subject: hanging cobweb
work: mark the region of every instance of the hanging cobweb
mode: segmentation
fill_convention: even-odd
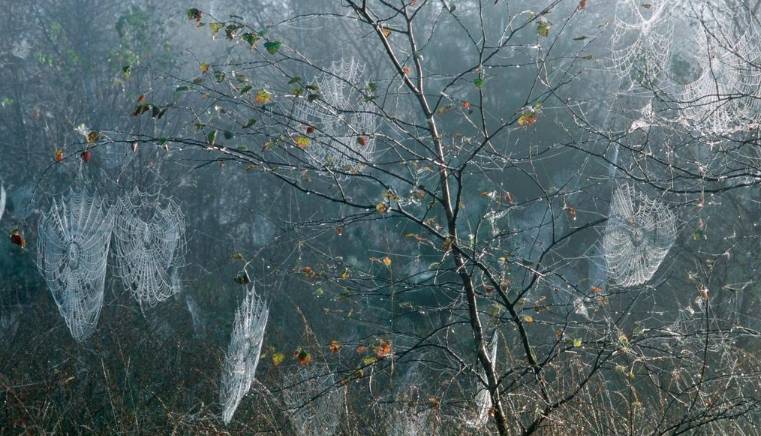
[[[352,58],[331,64],[329,70],[315,79],[321,97],[311,102],[300,98],[294,104],[291,117],[297,124],[299,132],[309,128],[315,128],[314,137],[309,146],[304,148],[311,162],[317,167],[337,170],[342,172],[357,173],[373,160],[375,149],[375,133],[377,126],[377,118],[372,111],[372,107],[357,88],[363,86],[364,68],[356,59]]]
[[[431,409],[423,406],[419,404],[419,392],[414,388],[396,399],[393,409],[388,414],[389,416],[385,419],[386,423],[385,433],[390,436],[426,436],[438,434],[434,424]]]
[[[629,185],[625,184],[614,191],[602,244],[609,277],[617,284],[624,287],[640,285],[650,280],[661,264],[676,239],[676,219],[672,212],[660,201],[652,200]]]
[[[653,80],[661,76],[669,58],[673,36],[674,26],[672,14],[676,3],[674,0],[657,0],[645,2],[638,0],[619,0],[616,4],[612,39],[612,52],[610,57],[615,71],[623,78],[633,78],[637,80]]]
[[[5,210],[6,202],[6,197],[7,199],[6,192],[4,186],[0,180],[0,219],[2,219]]]
[[[43,215],[39,224],[38,245],[38,266],[65,321],[73,337],[80,342],[89,337],[94,331],[98,321],[103,302],[107,260],[113,225],[113,216],[104,203],[96,193],[91,193],[84,189],[78,190],[72,189],[64,199],[54,201],[49,211]]]
[[[118,274],[125,286],[140,304],[156,305],[178,292],[177,269],[183,265],[185,249],[185,221],[180,207],[172,200],[159,195],[149,195],[136,189],[120,199],[116,208],[114,248]]]
[[[256,369],[259,361],[269,310],[265,301],[256,294],[253,285],[248,292],[244,300],[236,312],[230,342],[225,357],[220,386],[220,402],[223,408],[223,422],[228,425],[242,399],[248,392],[254,380]]]
[[[479,429],[486,425],[488,422],[492,405],[491,395],[487,387],[482,387],[475,396],[476,410],[476,415],[474,419],[467,421],[467,425],[475,429]],[[496,329],[490,343],[490,361],[494,364],[497,358],[497,351],[498,337]],[[486,375],[482,370],[481,377],[486,381]]]
[[[284,392],[284,402],[290,413],[289,419],[293,428],[298,435],[311,436],[332,435],[337,434],[340,421],[340,415],[344,407],[342,391],[336,389],[337,384],[334,376],[329,367],[317,364],[298,369],[293,376],[285,384],[289,386]]]

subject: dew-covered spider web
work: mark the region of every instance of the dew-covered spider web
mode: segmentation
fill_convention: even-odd
[[[644,80],[651,81],[660,77],[669,58],[673,38],[674,24],[672,18],[676,0],[658,0],[646,2],[638,0],[620,0],[616,3],[613,27],[611,61],[613,65],[613,69],[621,78],[632,78],[639,81]]]
[[[468,426],[479,429],[488,423],[490,416],[489,414],[492,407],[491,395],[487,387],[482,386],[479,390],[475,397],[476,409],[476,414],[475,418],[467,422]],[[490,361],[496,365],[497,353],[498,335],[496,329],[489,344],[490,348]],[[486,381],[486,374],[481,370],[481,377]]]
[[[291,388],[284,391],[284,402],[290,413],[289,419],[294,430],[300,435],[308,436],[329,435],[337,434],[338,427],[344,407],[342,392],[336,388],[336,382],[334,374],[327,365],[316,364],[300,368],[284,383]]]
[[[103,303],[107,259],[113,226],[113,218],[111,213],[96,193],[81,189],[72,189],[64,198],[54,201],[49,211],[42,216],[38,231],[38,266],[63,317],[73,337],[80,342],[89,337],[95,330]]]
[[[624,184],[614,191],[602,245],[609,278],[618,285],[628,287],[644,284],[652,278],[675,241],[677,231],[675,215],[660,201],[651,199],[628,184]]]
[[[3,184],[0,180],[0,219],[2,219],[5,210],[6,202],[6,198],[7,198],[5,189]]]
[[[181,209],[172,199],[157,195],[145,194],[136,189],[119,199],[116,208],[114,239],[114,250],[118,274],[121,278],[124,285],[141,305],[153,306],[175,294],[179,289],[176,277],[177,269],[183,266],[185,250],[185,221]]]
[[[292,113],[292,118],[297,124],[297,130],[302,133],[305,129],[314,128],[314,139],[305,150],[313,164],[321,168],[335,169],[344,172],[355,173],[360,171],[369,163],[373,161],[375,146],[374,134],[376,130],[377,118],[372,112],[372,106],[367,102],[357,88],[363,86],[364,68],[355,58],[334,63],[327,71],[315,79],[315,83],[319,90],[319,98],[311,102],[303,99],[296,100]]]
[[[223,408],[223,420],[225,424],[229,423],[242,399],[248,392],[254,380],[256,369],[259,361],[269,310],[265,301],[255,293],[253,285],[248,292],[244,300],[236,312],[230,342],[225,357],[220,385],[220,402]]]

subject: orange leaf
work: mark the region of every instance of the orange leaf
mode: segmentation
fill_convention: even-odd
[[[377,346],[375,348],[375,353],[378,358],[381,359],[385,358],[389,356],[393,353],[391,341],[381,339]]]
[[[342,347],[341,343],[336,340],[332,340],[329,345],[329,350],[333,353],[338,353]]]

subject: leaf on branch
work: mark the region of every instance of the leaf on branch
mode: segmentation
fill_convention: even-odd
[[[96,143],[99,139],[100,141],[101,135],[96,131],[91,131],[87,134],[86,139],[87,143],[89,144]]]
[[[301,366],[309,366],[312,362],[313,359],[311,353],[308,352],[302,349],[303,350],[298,350],[295,354],[295,356]]]
[[[272,94],[268,91],[264,89],[262,89],[257,92],[255,96],[255,100],[256,104],[261,105],[265,105],[270,103],[272,99]]]
[[[273,366],[277,367],[278,366],[284,362],[286,355],[280,352],[277,352],[273,354],[271,358]]]
[[[192,20],[196,21],[199,25],[202,18],[202,13],[199,9],[195,8],[191,8],[186,11],[186,15],[188,19],[188,20]]]
[[[544,17],[540,17],[537,24],[537,34],[541,37],[548,37],[552,26],[549,20],[548,20]]]
[[[295,135],[293,138],[294,144],[299,148],[303,150],[307,148],[308,148],[311,143],[310,139],[306,136],[302,135]]]
[[[378,344],[375,348],[375,354],[379,359],[383,359],[392,355],[393,353],[392,345],[391,341],[381,339]]]
[[[254,33],[248,32],[249,33],[244,33],[241,35],[241,39],[246,42],[253,48],[261,38],[260,37],[260,36]]]
[[[334,339],[333,341],[332,339],[329,345],[329,349],[331,353],[337,353],[341,350],[342,346],[341,343]]]
[[[224,23],[216,22],[208,24],[210,29],[211,29],[212,35],[214,37],[217,35],[220,30],[224,27]]]
[[[204,74],[208,73],[210,67],[208,63],[201,63],[199,66],[199,68],[200,72]]]
[[[518,118],[517,122],[520,127],[529,127],[534,125],[538,120],[539,111],[536,107],[530,107],[524,108]]]
[[[282,44],[280,41],[270,41],[264,44],[265,48],[269,54],[273,55],[277,53],[280,49]]]

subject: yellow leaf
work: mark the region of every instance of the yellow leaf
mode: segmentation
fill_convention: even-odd
[[[199,66],[201,73],[208,73],[209,69],[209,64],[205,63],[201,63]]]
[[[363,365],[368,366],[373,364],[377,362],[377,358],[374,356],[365,356],[362,361]]]
[[[392,263],[392,259],[389,257],[387,256],[382,259],[383,264],[387,267],[390,267]]]
[[[580,348],[582,345],[582,339],[578,338],[575,338],[573,341],[573,346],[576,348]]]
[[[265,105],[271,102],[272,98],[272,94],[266,90],[262,89],[257,92],[255,96],[255,100],[256,104],[263,105]]]
[[[376,211],[381,214],[384,214],[388,212],[388,207],[385,202],[381,202],[376,205]]]
[[[272,359],[272,364],[276,367],[283,363],[285,359],[285,355],[283,353],[277,352],[272,355],[271,361]]]
[[[100,138],[100,134],[96,131],[91,131],[87,134],[86,139],[87,143],[89,144],[97,142]]]
[[[529,315],[524,315],[523,317],[523,321],[527,324],[531,325],[534,321],[534,320],[533,316]]]
[[[381,32],[385,38],[389,38],[391,34],[391,29],[385,26],[382,26],[381,28]]]
[[[296,146],[301,149],[305,149],[309,146],[311,142],[309,138],[307,136],[301,135],[296,135],[293,139]]]
[[[521,127],[526,127],[534,125],[538,119],[537,113],[533,111],[525,111],[519,116],[518,121],[518,125]]]

